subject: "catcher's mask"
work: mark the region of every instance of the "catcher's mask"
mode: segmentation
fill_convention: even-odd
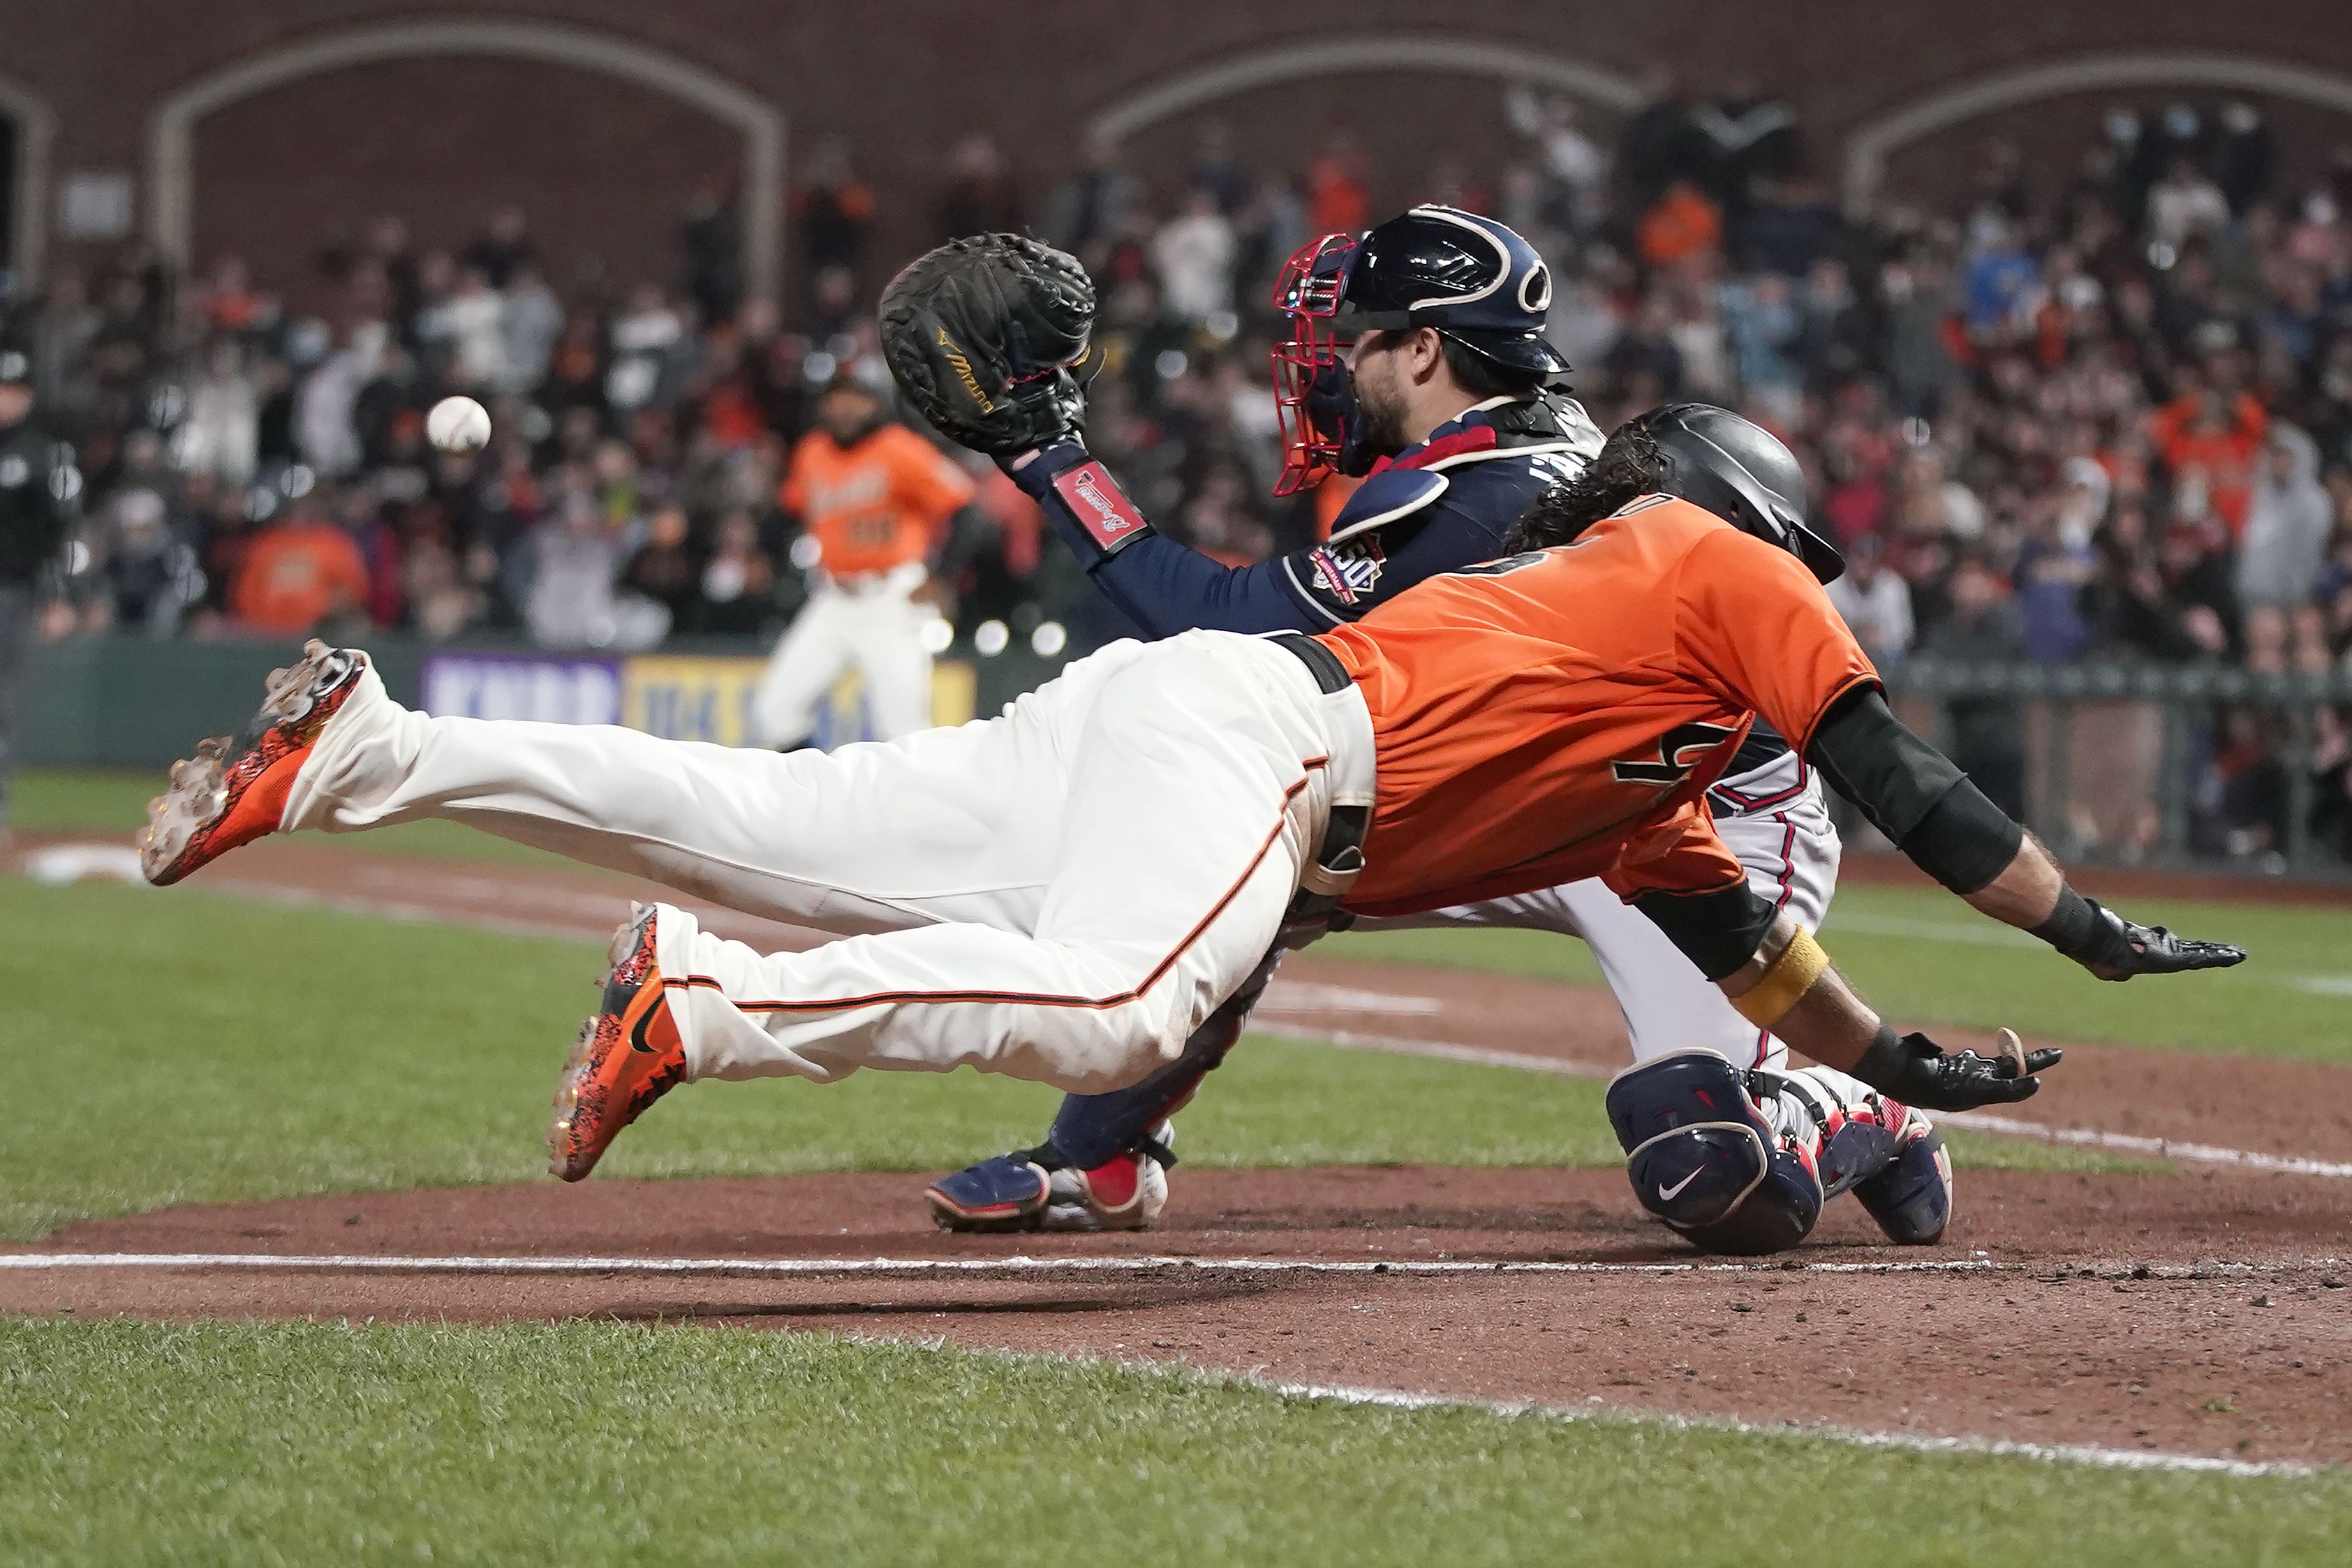
[[[1274,380],[1286,459],[1274,493],[1290,495],[1334,473],[1366,473],[1378,456],[1361,440],[1351,375],[1341,355],[1364,332],[1429,327],[1505,371],[1524,374],[1534,382],[1569,369],[1567,361],[1541,336],[1553,287],[1547,264],[1519,235],[1494,220],[1449,207],[1423,205],[1373,228],[1358,239],[1335,232],[1295,252],[1278,279],[1273,303],[1292,321],[1292,337],[1273,350]]]

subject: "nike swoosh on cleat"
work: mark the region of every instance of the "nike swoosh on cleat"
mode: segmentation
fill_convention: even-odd
[[[1701,1172],[1694,1171],[1671,1187],[1661,1184],[1657,1190],[1662,1200],[1670,1202],[1674,1199],[1693,1182]]]

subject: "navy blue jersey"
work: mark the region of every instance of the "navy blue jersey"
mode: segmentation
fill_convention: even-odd
[[[1516,519],[1547,485],[1580,472],[1600,448],[1603,437],[1571,399],[1549,397],[1495,400],[1467,411],[1368,477],[1336,519],[1329,541],[1279,559],[1229,568],[1151,529],[1118,489],[1115,479],[1075,441],[1055,443],[1012,477],[1032,496],[1107,595],[1152,638],[1201,627],[1250,633],[1322,629],[1350,620],[1429,576],[1493,558]]]

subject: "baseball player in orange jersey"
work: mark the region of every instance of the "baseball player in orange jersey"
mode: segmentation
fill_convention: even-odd
[[[761,745],[789,748],[805,741],[814,728],[817,707],[845,670],[855,665],[862,676],[877,738],[892,739],[930,726],[931,658],[921,634],[938,610],[917,596],[928,579],[927,563],[952,514],[972,500],[976,486],[956,463],[905,426],[886,422],[884,404],[873,391],[845,375],[829,385],[817,405],[818,426],[796,446],[779,493],[781,506],[799,518],[816,550],[808,603],[773,650],[752,699],[752,724]]]
[[[1638,420],[1614,435],[1596,462],[1707,500],[1639,500],[1589,527],[1530,514],[1527,553],[1433,580],[1324,637],[1190,632],[1154,644],[1114,643],[992,719],[831,753],[731,751],[614,729],[432,717],[393,703],[363,653],[311,644],[239,742],[208,742],[152,806],[141,853],[151,880],[168,884],[262,833],[445,817],[839,934],[810,952],[773,955],[710,935],[674,905],[646,906],[616,934],[603,1000],[561,1075],[550,1143],[555,1174],[583,1178],[625,1124],[684,1080],[976,1068],[1088,1092],[1149,1075],[1283,945],[1311,940],[1348,910],[1408,911],[1597,874],[1649,916],[1755,1026],[1904,1103],[1949,1110],[2029,1097],[2057,1052],[1948,1056],[1920,1034],[1899,1038],[1840,978],[1809,932],[1752,890],[1699,803],[1760,712],[1923,865],[1982,912],[2033,932],[2105,979],[2235,963],[2242,952],[2130,924],[2071,889],[2042,849],[1888,712],[1872,671],[1801,558],[1828,547],[1730,474],[1686,473],[1665,462]],[[1819,1201],[1818,1177],[1756,1117],[1731,1063],[1702,1052],[1610,1102],[1645,1204],[1708,1246],[1752,1249]]]

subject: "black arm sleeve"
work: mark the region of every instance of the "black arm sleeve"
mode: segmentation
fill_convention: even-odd
[[[1840,700],[1816,727],[1805,758],[1919,868],[1956,894],[1974,893],[1989,884],[2011,864],[2023,841],[2023,829],[1991,803],[1951,761],[1900,723],[1875,688],[1860,688]]]
[[[1738,971],[1753,957],[1773,924],[1778,912],[1774,904],[1758,896],[1742,881],[1729,888],[1702,894],[1675,894],[1650,890],[1635,897],[1634,905],[1711,981],[1719,981]]]

